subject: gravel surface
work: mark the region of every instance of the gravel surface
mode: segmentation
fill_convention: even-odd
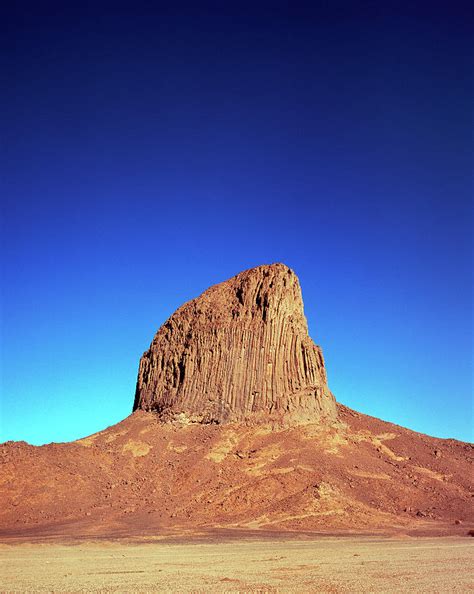
[[[243,539],[184,541],[110,542],[0,544],[0,590],[8,592],[164,592],[444,592],[474,592],[473,572],[474,540],[460,537],[438,538],[325,537],[316,539]]]

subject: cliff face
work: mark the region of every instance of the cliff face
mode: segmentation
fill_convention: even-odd
[[[273,419],[288,423],[337,418],[335,400],[328,388],[322,352],[309,337],[298,277],[282,263],[250,269],[209,289],[200,296],[179,308],[157,332],[149,349],[140,360],[134,409],[155,410],[164,417],[203,422],[255,421]]]

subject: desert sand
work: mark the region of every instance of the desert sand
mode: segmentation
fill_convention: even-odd
[[[474,541],[459,537],[443,538],[324,537],[280,537],[228,538],[196,538],[191,542],[185,539],[164,541],[149,539],[145,542],[79,542],[64,544],[47,542],[3,544],[0,548],[0,555],[3,565],[1,587],[3,591],[74,592],[135,592],[158,591],[193,592],[473,592],[472,567],[474,559]]]

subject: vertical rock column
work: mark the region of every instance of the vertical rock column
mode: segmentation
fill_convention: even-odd
[[[273,418],[291,423],[326,419],[333,420],[336,416],[335,400],[328,388],[322,351],[309,337],[298,278],[289,268],[281,263],[250,269],[205,291],[202,295],[179,308],[157,332],[149,349],[140,360],[134,409],[154,410],[165,416],[183,413],[191,420],[205,422],[257,421]]]

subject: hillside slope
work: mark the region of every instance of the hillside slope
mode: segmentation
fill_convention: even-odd
[[[218,528],[331,532],[401,532],[465,534],[474,524],[472,476],[474,448],[471,444],[429,437],[355,412],[339,405],[339,420],[331,425],[310,424],[281,429],[269,426],[161,423],[155,414],[138,411],[120,423],[101,432],[76,442],[35,447],[22,442],[10,442],[2,445],[0,491],[3,504],[0,510],[2,536],[26,534],[109,535],[152,535],[174,530],[214,529]]]

